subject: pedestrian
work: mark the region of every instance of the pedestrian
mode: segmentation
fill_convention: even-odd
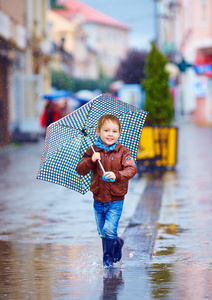
[[[50,124],[54,122],[59,120],[61,118],[61,114],[57,103],[55,103],[51,100],[46,99],[48,100],[46,101],[43,113],[41,115],[40,119],[40,123],[41,127],[47,128]]]
[[[59,111],[60,109],[61,118],[62,118],[71,113],[72,111],[72,110],[69,105],[68,102],[69,101],[65,98],[61,98],[58,103]]]
[[[94,202],[94,211],[98,233],[102,240],[103,256],[103,264],[106,268],[114,266],[112,265],[122,258],[122,249],[124,242],[122,238],[118,237],[117,232],[119,222],[123,208],[124,198],[128,190],[128,181],[136,174],[137,170],[134,161],[128,148],[120,144],[119,139],[121,132],[121,124],[119,119],[114,115],[110,114],[106,114],[99,119],[96,131],[98,136],[97,142],[93,147],[95,152],[89,147],[78,164],[76,170],[79,174],[84,176],[91,171],[91,182],[90,189],[93,194]],[[102,170],[98,162],[99,159],[102,163],[106,173],[102,174]]]

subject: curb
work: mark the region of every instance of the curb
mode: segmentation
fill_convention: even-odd
[[[129,223],[123,234],[123,238],[125,239],[125,245],[128,247],[135,257],[144,257],[150,260],[152,256],[157,235],[158,229],[157,223],[159,219],[160,213],[161,203],[163,192],[163,183],[162,179],[153,179],[148,182],[146,187],[141,197],[134,214]]]

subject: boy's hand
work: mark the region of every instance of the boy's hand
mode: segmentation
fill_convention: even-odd
[[[92,161],[95,162],[98,160],[101,160],[100,155],[100,153],[98,152],[94,152],[92,156]]]
[[[104,174],[108,180],[110,178],[114,180],[116,179],[116,177],[114,173],[110,171],[111,172],[105,172]]]

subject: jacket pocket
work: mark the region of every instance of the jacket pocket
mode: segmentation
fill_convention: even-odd
[[[114,196],[123,196],[127,193],[128,187],[128,182],[117,182],[119,183],[115,183],[111,184],[111,194]]]
[[[93,180],[91,181],[90,190],[92,193],[97,194],[99,190],[99,181],[96,179],[97,180]]]

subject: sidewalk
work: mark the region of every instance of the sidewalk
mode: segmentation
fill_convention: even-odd
[[[158,225],[159,229],[150,268],[151,286],[151,290],[155,299],[194,300],[212,299],[212,234],[211,230],[212,226],[212,155],[212,128],[206,128],[196,127],[188,124],[181,126],[180,130],[179,151],[179,163],[177,168],[177,172],[167,172],[163,179],[164,193],[163,191],[162,204]]]

